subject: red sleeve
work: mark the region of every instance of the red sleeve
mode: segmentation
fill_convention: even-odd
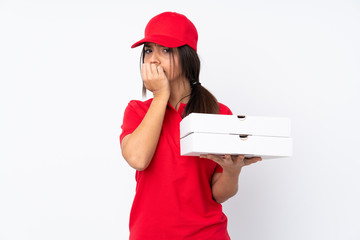
[[[232,111],[225,105],[221,103],[219,103],[219,114],[228,115],[233,115]]]
[[[131,133],[139,126],[145,115],[147,110],[145,105],[144,107],[141,101],[131,100],[128,104],[125,110],[123,118],[123,122],[121,127],[122,131],[120,135],[120,144],[125,136]]]
[[[228,115],[233,115],[232,111],[226,106],[226,105],[219,103],[219,114]],[[221,166],[217,164],[217,165],[214,172],[216,173],[220,173],[224,171],[223,170]]]

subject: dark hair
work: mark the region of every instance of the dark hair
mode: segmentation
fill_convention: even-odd
[[[196,113],[206,113],[219,114],[219,107],[218,102],[214,95],[201,85],[199,81],[200,69],[200,60],[198,55],[196,51],[187,45],[183,45],[185,46],[178,47],[179,60],[181,69],[184,74],[186,78],[189,82],[191,87],[191,91],[190,98],[184,110],[182,117],[186,116],[193,112]],[[174,58],[173,49],[170,48],[170,52],[172,57],[171,67],[174,62]],[[144,62],[144,54],[145,48],[143,48],[141,55],[141,62],[140,64]],[[146,89],[143,84],[143,96],[146,96]]]
[[[200,69],[200,60],[196,51],[187,45],[185,45],[178,48],[179,58],[182,70],[186,77],[190,82],[190,86],[192,86],[190,98],[184,110],[183,117],[188,115],[193,112],[198,113],[210,113],[219,114],[219,107],[217,99],[207,89],[201,85],[199,81]]]

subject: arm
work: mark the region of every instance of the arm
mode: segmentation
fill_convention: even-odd
[[[214,173],[212,180],[212,193],[214,200],[218,202],[218,203],[222,203],[232,197],[237,193],[238,189],[238,183],[239,175],[243,166],[246,166],[257,162],[263,159],[260,157],[256,157],[244,159],[244,155],[233,156],[227,155],[223,156],[213,155],[206,155],[200,157],[205,157],[212,160],[216,162],[223,168],[223,173]]]
[[[121,150],[124,158],[130,166],[137,170],[145,170],[150,163],[155,152],[160,135],[163,121],[167,104],[170,94],[170,90],[168,81],[161,67],[154,64],[144,64],[142,70],[142,75],[145,86],[148,90],[152,91],[154,95],[152,102],[144,118],[138,127],[134,131],[134,132],[124,137],[121,144]]]

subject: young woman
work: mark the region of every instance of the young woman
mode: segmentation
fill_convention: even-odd
[[[181,14],[170,12],[164,12],[151,19],[145,28],[145,37],[136,43],[132,47],[143,45],[141,71],[144,87],[153,93],[153,98],[146,101],[130,101],[125,111],[120,138],[122,155],[129,165],[136,170],[136,192],[130,215],[130,240],[175,240],[180,239],[207,240],[221,240],[230,239],[227,230],[227,219],[222,210],[222,203],[237,193],[239,175],[243,166],[251,164],[261,160],[261,158],[255,158],[245,159],[243,155],[236,156],[224,155],[226,156],[208,155],[198,157],[180,156],[180,136],[179,125],[182,118],[192,112],[220,114],[232,114],[229,108],[218,102],[213,95],[199,83],[200,63],[197,53],[197,30],[191,21]]]

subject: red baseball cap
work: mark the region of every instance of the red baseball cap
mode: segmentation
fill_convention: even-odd
[[[197,31],[193,23],[185,16],[181,14],[174,12],[164,12],[152,18],[148,23],[145,29],[145,37],[141,40],[132,45],[131,49],[147,42],[152,42],[160,45],[166,47],[173,48],[182,46],[187,45],[197,51],[197,47],[198,35]]]

